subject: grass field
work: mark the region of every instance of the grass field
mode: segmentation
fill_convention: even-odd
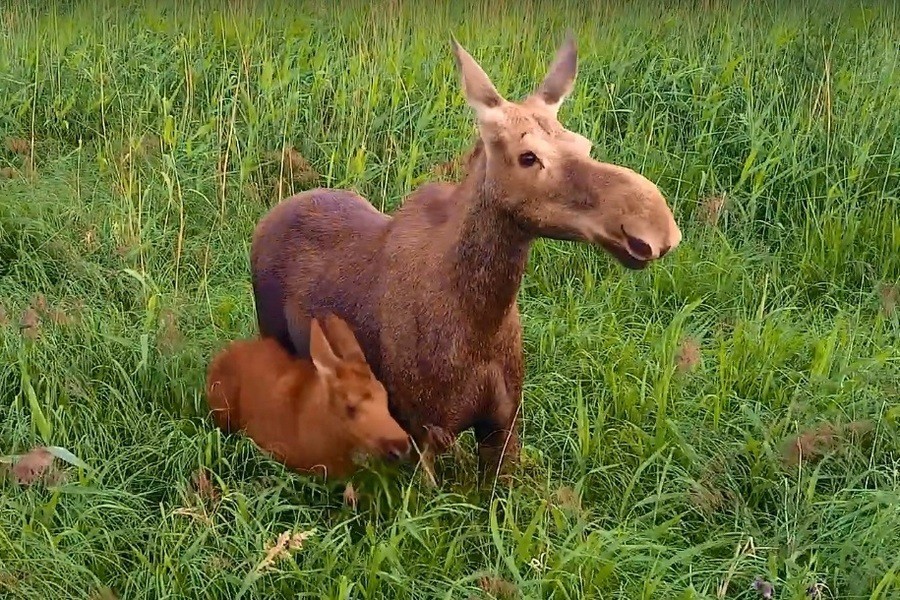
[[[111,3],[7,3],[0,6],[0,393],[0,454],[10,457],[43,445],[64,447],[85,464],[59,461],[29,486],[9,473],[0,486],[0,598],[481,598],[764,598],[758,578],[774,585],[775,598],[900,598],[900,176],[900,10],[889,3],[789,2],[573,3],[466,3],[430,8],[424,3],[259,2],[158,3],[117,8]],[[208,421],[201,385],[211,350],[256,330],[247,256],[254,223],[279,197],[317,185],[355,188],[385,211],[471,146],[475,120],[464,103],[449,44],[451,32],[467,47],[508,97],[520,98],[539,81],[567,25],[579,36],[580,70],[575,93],[560,112],[561,122],[595,141],[594,157],[631,166],[657,182],[670,200],[686,237],[679,249],[647,271],[629,272],[598,251],[555,241],[535,244],[520,297],[527,363],[522,460],[514,487],[476,492],[472,435],[463,438],[461,457],[441,460],[441,489],[429,490],[412,468],[362,472],[358,513],[342,505],[340,490],[286,472],[240,437],[224,436]],[[295,547],[269,549],[285,531]]]

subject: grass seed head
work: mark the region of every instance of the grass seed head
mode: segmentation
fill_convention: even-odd
[[[293,551],[301,550],[305,541],[314,535],[314,530],[307,531],[297,532],[286,531],[282,532],[274,543],[268,545],[264,559],[258,566],[257,570],[262,571],[268,569],[276,562],[287,557]]]

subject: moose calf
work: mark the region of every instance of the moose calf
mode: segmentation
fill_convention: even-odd
[[[225,432],[242,430],[263,450],[295,471],[320,474],[324,478],[345,478],[356,470],[353,458],[362,453],[397,459],[407,455],[410,446],[408,435],[389,414],[385,388],[373,374],[352,331],[346,322],[329,313],[321,323],[313,318],[311,324],[309,360],[294,358],[272,338],[233,341],[213,358],[208,368],[206,391],[215,424]]]

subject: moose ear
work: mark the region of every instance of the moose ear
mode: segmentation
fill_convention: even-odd
[[[346,321],[334,314],[330,313],[325,316],[324,322],[325,326],[326,336],[332,348],[342,360],[349,361],[366,362],[364,354],[352,330]]]
[[[339,360],[335,354],[317,319],[313,318],[311,323],[310,342],[310,356],[316,370],[324,376],[334,376]]]
[[[473,108],[480,123],[490,122],[497,119],[498,110],[505,101],[496,89],[489,77],[469,53],[455,39],[451,34],[451,43],[457,67],[460,73],[464,95],[468,104]]]
[[[557,51],[556,55],[543,81],[534,94],[544,102],[555,114],[568,95],[572,92],[577,74],[577,50],[574,33],[570,28],[563,43]]]

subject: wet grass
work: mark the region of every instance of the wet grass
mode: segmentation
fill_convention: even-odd
[[[891,4],[682,2],[666,8],[650,3],[473,4],[428,8],[425,3],[293,3],[265,0],[256,3],[46,4],[39,10],[21,3],[0,7],[0,409],[0,454],[21,454],[38,445],[65,447],[86,463],[47,483],[0,482],[0,592],[12,598],[81,598],[110,591],[122,598],[431,598],[502,597],[751,598],[757,577],[774,584],[776,598],[806,598],[817,582],[823,598],[891,598],[900,593],[898,434],[900,371],[900,137],[900,14]],[[470,146],[475,125],[463,101],[449,46],[452,31],[509,97],[521,97],[539,80],[566,25],[578,33],[581,62],[576,92],[559,114],[565,124],[595,141],[595,157],[637,168],[662,186],[686,235],[678,250],[650,270],[630,273],[589,248],[547,241],[535,245],[521,295],[527,361],[522,462],[514,487],[475,494],[473,443],[465,437],[462,456],[443,460],[443,487],[429,491],[410,470],[363,472],[359,513],[342,506],[339,490],[287,473],[241,438],[222,436],[206,417],[201,385],[210,352],[227,340],[255,331],[247,256],[253,224],[278,198],[315,185],[356,188],[384,211]],[[281,533],[305,534],[289,540],[268,567],[263,560]]]

